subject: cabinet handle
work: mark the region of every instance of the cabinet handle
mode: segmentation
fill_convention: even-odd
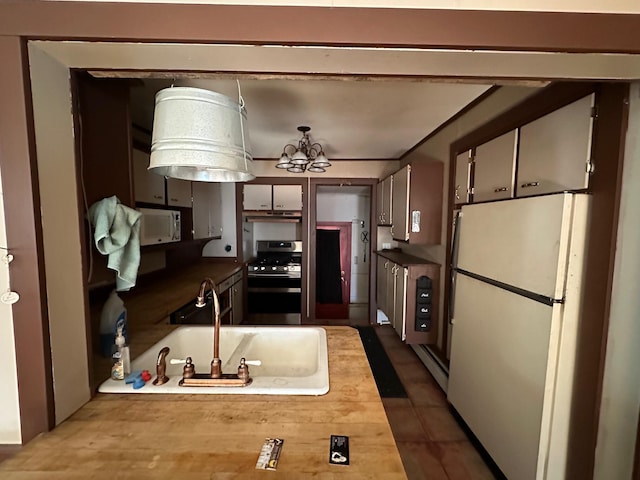
[[[153,198],[156,199],[162,199],[163,197],[159,195],[154,195]]]
[[[281,208],[284,206],[280,204],[279,204],[277,205],[276,206],[276,207]]]
[[[456,200],[460,200],[460,198],[459,191],[461,186],[459,185],[457,185],[455,189],[455,194],[454,192],[455,198]]]
[[[537,182],[531,182],[525,183],[521,185],[521,188],[526,188],[539,186],[539,182],[535,181]]]
[[[179,200],[176,198],[170,198],[171,201],[176,202]]]
[[[504,192],[508,191],[508,187],[499,187],[494,189],[494,193]]]

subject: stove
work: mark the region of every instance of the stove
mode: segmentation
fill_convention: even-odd
[[[271,240],[271,241],[256,241],[257,257],[255,261],[248,264],[247,280],[248,292],[248,319],[250,324],[299,324],[301,316],[301,297],[302,285],[301,276],[302,242],[296,241]]]
[[[274,241],[256,241],[257,253],[257,260],[248,264],[248,277],[279,277],[300,278],[301,274],[302,242],[296,241],[284,241],[278,240]]]

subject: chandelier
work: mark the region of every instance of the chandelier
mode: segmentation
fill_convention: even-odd
[[[276,165],[276,168],[285,169],[289,172],[294,173],[302,173],[306,171],[316,173],[324,173],[331,164],[326,157],[323,151],[322,146],[318,143],[312,143],[308,134],[310,127],[306,126],[300,126],[296,129],[302,133],[302,137],[298,142],[297,147],[292,144],[288,144],[283,148],[283,152],[281,157]]]

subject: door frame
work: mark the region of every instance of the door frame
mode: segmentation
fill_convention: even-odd
[[[341,286],[343,297],[342,305],[346,305],[347,310],[346,317],[340,318],[326,317],[322,317],[323,320],[349,319],[349,307],[351,295],[351,258],[352,254],[351,247],[352,238],[351,233],[352,223],[339,221],[328,221],[326,222],[317,222],[315,230],[339,231],[340,259],[341,270],[344,274],[345,282],[347,286],[345,298],[345,284]],[[318,319],[317,312],[318,304],[316,302],[314,306],[314,314]],[[328,311],[333,307],[327,307]]]
[[[369,222],[370,228],[370,241],[367,247],[367,256],[372,259],[373,248],[377,243],[377,222],[375,208],[377,200],[377,178],[311,178],[309,186],[308,207],[309,228],[308,235],[308,246],[304,249],[310,252],[315,252],[316,246],[317,206],[317,191],[319,186],[370,186]],[[309,266],[307,280],[308,287],[307,318],[303,319],[303,323],[314,324],[316,320],[315,312],[316,296],[316,260],[315,255],[308,255],[308,262]],[[369,285],[368,289],[369,323],[375,323],[376,313],[375,302],[374,304],[376,283],[375,274],[375,262],[369,261]]]

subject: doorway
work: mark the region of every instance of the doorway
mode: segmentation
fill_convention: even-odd
[[[309,252],[314,252],[309,257],[309,318],[312,323],[352,325],[365,325],[371,323],[372,314],[371,307],[371,253],[372,197],[375,193],[376,180],[368,179],[352,179],[348,182],[338,179],[323,179],[311,182],[310,195],[310,236]]]
[[[318,222],[316,228],[316,294],[315,315],[317,319],[349,319],[349,314],[351,275],[351,222]]]

